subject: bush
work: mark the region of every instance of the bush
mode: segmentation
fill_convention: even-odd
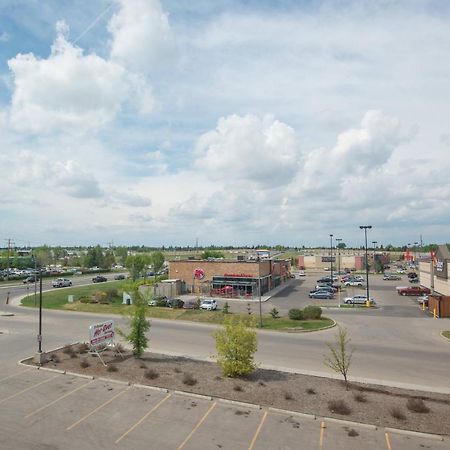
[[[101,291],[96,291],[92,293],[90,302],[93,303],[104,303],[106,300],[107,295],[105,292]]]
[[[243,391],[242,387],[239,385],[234,385],[233,388],[234,391],[241,392]]]
[[[254,360],[254,354],[257,349],[257,340],[256,331],[253,329],[254,325],[254,320],[250,320],[244,321],[243,319],[230,316],[224,320],[224,328],[215,332],[214,335],[216,341],[217,357],[217,362],[221,367],[224,376],[231,377],[246,375],[254,371],[256,367]]]
[[[303,311],[304,320],[305,319],[312,319],[316,320],[321,318],[322,313],[322,309],[318,306],[310,305],[306,307],[305,307]]]
[[[80,303],[86,304],[90,302],[90,298],[85,296],[81,296],[83,297],[79,297],[79,299],[78,299]]]
[[[117,372],[119,369],[114,365],[112,364],[108,366],[107,369],[108,372]]]
[[[351,409],[344,400],[330,400],[328,403],[328,409],[333,413],[344,415],[350,415],[352,411]]]
[[[271,317],[274,319],[276,319],[280,317],[279,315],[279,311],[275,308],[273,308],[270,312]]]
[[[225,302],[222,308],[223,315],[224,314],[229,314],[229,310],[230,308],[228,302]]]
[[[184,373],[182,381],[184,385],[192,386],[196,384],[197,384],[197,379],[192,376],[191,374],[186,372],[187,373]]]
[[[86,359],[82,359],[84,360],[80,361],[80,367],[85,368],[89,367],[90,365],[90,364]]]
[[[68,344],[63,347],[62,352],[65,354],[70,355],[74,353],[74,350],[71,344]]]
[[[300,309],[290,309],[288,313],[289,318],[292,320],[303,320],[303,311]]]
[[[118,290],[116,289],[106,289],[108,290],[104,291],[105,295],[105,300],[109,302],[113,301],[114,299],[118,297]]]
[[[402,408],[396,407],[392,407],[390,410],[391,416],[399,420],[404,420],[407,418],[401,409]]]
[[[315,389],[311,388],[307,388],[309,389],[306,389],[306,393],[310,395],[315,395],[316,393]]]
[[[159,375],[155,370],[151,369],[147,370],[146,370],[145,374],[144,374],[147,379],[151,379],[151,380],[155,379],[159,377]]]
[[[365,403],[367,402],[367,398],[363,393],[359,393],[359,392],[353,395],[354,400],[361,403]]]
[[[430,412],[430,408],[426,406],[423,400],[419,398],[409,398],[407,401],[407,407],[410,411],[418,413],[428,413]]]
[[[293,399],[293,395],[289,392],[285,392],[284,394],[284,398],[287,400],[291,400]]]

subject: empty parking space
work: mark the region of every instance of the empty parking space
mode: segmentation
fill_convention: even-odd
[[[0,383],[3,403],[0,407],[0,441],[5,448],[30,449],[63,448],[69,450],[83,448],[109,449],[118,448],[177,450],[211,449],[256,450],[276,448],[282,450],[305,448],[359,450],[369,449],[410,450],[423,448],[441,450],[449,448],[449,440],[442,441],[418,435],[405,435],[353,424],[349,425],[326,419],[315,419],[282,411],[276,411],[244,405],[151,389],[40,371],[32,370],[9,378]]]

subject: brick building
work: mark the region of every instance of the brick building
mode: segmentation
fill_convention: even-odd
[[[183,260],[169,261],[169,279],[181,279],[187,292],[208,295],[242,298],[252,298],[264,294],[285,281],[290,275],[290,262],[283,260],[238,261],[217,259],[218,260]]]

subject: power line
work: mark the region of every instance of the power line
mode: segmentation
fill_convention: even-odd
[[[114,4],[114,2],[113,2],[94,19],[88,26],[72,43],[72,44],[76,44],[79,40],[83,38],[85,34],[87,34],[96,24],[111,8]]]

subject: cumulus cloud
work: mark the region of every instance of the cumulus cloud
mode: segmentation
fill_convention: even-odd
[[[298,145],[294,130],[287,125],[277,120],[273,116],[267,115],[261,118],[254,115],[239,116],[232,115],[219,119],[216,129],[204,134],[198,139],[195,149],[195,166],[201,170],[205,170],[215,179],[228,180],[232,182],[239,180],[250,180],[261,186],[276,186],[288,182],[297,171],[300,154]]]
[[[57,36],[52,46],[50,55],[46,59],[39,58],[32,54],[19,54],[7,62],[13,77],[13,92],[11,104],[11,122],[15,129],[35,133],[59,130],[69,130],[94,131],[111,122],[121,110],[125,102],[130,101],[135,103],[141,112],[147,113],[153,110],[154,102],[151,88],[141,76],[129,72],[118,63],[100,57],[93,53],[85,55],[82,49],[70,43],[67,39],[68,26],[61,20],[56,26]]]
[[[111,46],[111,58],[134,71],[145,73],[156,70],[173,52],[173,38],[168,18],[168,14],[163,11],[159,0],[117,0],[120,6],[119,10],[110,20],[108,29],[112,35]]]

